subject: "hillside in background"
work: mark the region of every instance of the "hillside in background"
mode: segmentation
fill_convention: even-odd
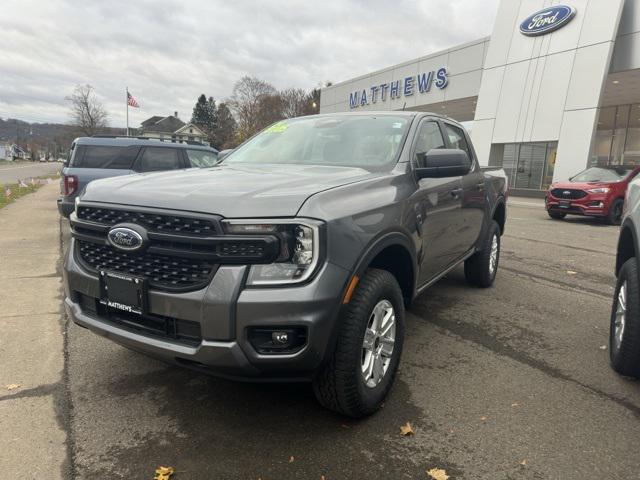
[[[75,137],[81,136],[76,127],[67,124],[49,123],[31,123],[16,119],[10,118],[6,119],[0,118],[0,143],[15,143],[33,150],[41,152],[65,152]],[[121,135],[125,134],[125,129],[119,128],[106,128],[104,134],[117,134]]]

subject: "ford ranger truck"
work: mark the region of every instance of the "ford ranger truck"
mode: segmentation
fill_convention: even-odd
[[[468,135],[460,124],[438,115],[416,112],[321,114],[276,122],[240,146],[212,168],[130,175],[90,182],[70,218],[72,238],[64,263],[65,309],[74,322],[127,347],[173,364],[229,378],[259,381],[310,381],[321,405],[351,417],[369,416],[379,408],[393,384],[405,340],[405,309],[415,297],[461,263],[468,283],[478,287],[491,287],[498,269],[501,236],[505,229],[507,181],[503,170],[481,168]]]

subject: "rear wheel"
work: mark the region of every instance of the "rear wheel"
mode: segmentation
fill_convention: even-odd
[[[393,383],[402,351],[404,335],[404,304],[401,290],[394,276],[385,270],[369,269],[361,279],[350,301],[339,320],[340,324],[335,351],[327,363],[314,379],[313,387],[317,399],[325,407],[347,416],[358,418],[370,415],[380,408]]]
[[[492,221],[487,231],[480,250],[466,260],[464,266],[465,278],[469,284],[485,288],[492,285],[496,275],[498,267],[500,254],[500,228],[496,221]]]
[[[550,211],[548,211],[548,215],[553,219],[562,219],[566,217],[566,213]]]
[[[620,374],[640,378],[640,287],[638,279],[638,270],[636,258],[634,257],[625,262],[619,272],[617,282],[611,314],[610,329],[610,358],[613,369]]]
[[[607,222],[611,225],[616,225],[620,224],[621,219],[623,210],[623,199],[616,199],[611,206],[608,213],[606,218]]]

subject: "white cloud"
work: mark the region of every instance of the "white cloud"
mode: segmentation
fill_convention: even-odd
[[[91,83],[107,108],[112,126],[123,126],[125,121],[125,86],[137,99],[143,108],[130,110],[132,127],[151,115],[178,112],[183,119],[188,118],[198,95],[204,93],[221,100],[230,94],[235,81],[245,74],[265,79],[279,88],[293,87],[312,88],[324,81],[340,81],[490,34],[498,0],[333,0],[318,2],[295,0],[246,1],[168,0],[86,0],[82,2],[67,0],[4,0],[0,24],[2,35],[0,49],[0,116],[36,121],[67,121],[67,108],[64,99],[78,83]]]

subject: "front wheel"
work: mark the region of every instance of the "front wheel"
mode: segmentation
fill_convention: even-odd
[[[619,225],[622,217],[623,210],[623,206],[624,202],[623,199],[616,199],[611,206],[608,213],[606,218],[607,222],[611,225]]]
[[[550,218],[555,219],[563,219],[566,217],[566,213],[552,211],[548,211],[548,214]]]
[[[500,237],[501,233],[500,228],[497,222],[492,220],[482,243],[481,249],[465,261],[464,267],[465,277],[469,284],[485,288],[489,287],[493,284],[498,268],[500,253]]]
[[[387,271],[369,268],[360,280],[351,299],[339,319],[340,324],[335,349],[331,357],[314,379],[313,386],[316,397],[324,407],[350,417],[359,418],[370,415],[379,409],[392,386],[398,366],[403,346],[404,332],[404,304],[401,290],[395,277]]]
[[[619,272],[612,307],[610,325],[610,359],[613,369],[620,374],[640,378],[640,287],[638,279],[638,268],[636,258],[634,257],[625,262]]]

